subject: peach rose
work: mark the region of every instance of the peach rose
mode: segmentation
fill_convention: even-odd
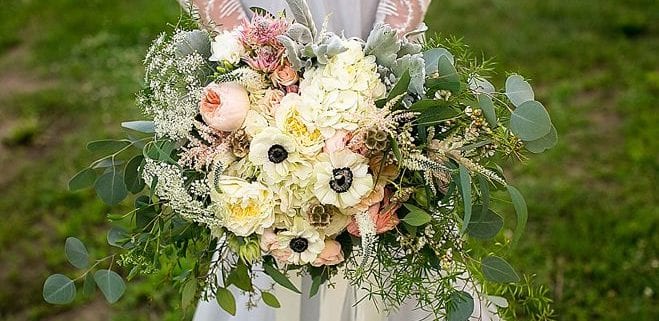
[[[343,253],[341,250],[341,246],[339,242],[329,239],[325,239],[325,246],[314,262],[312,262],[312,266],[318,267],[324,265],[335,265],[340,263],[344,261]]]
[[[286,87],[291,86],[297,83],[299,79],[297,72],[288,64],[285,64],[280,66],[271,74],[271,78],[272,82],[276,85],[280,85]]]
[[[376,234],[384,233],[393,229],[400,223],[400,221],[395,212],[401,207],[401,203],[390,203],[391,191],[386,189],[384,199],[381,203],[372,205],[368,210],[369,216],[375,224],[376,230]],[[352,222],[348,225],[347,230],[349,233],[360,238],[361,234],[359,228],[354,217],[353,216]]]
[[[239,84],[235,82],[228,82],[226,83],[212,83],[204,88],[202,100],[199,104],[200,109],[200,113],[205,123],[216,130],[229,132],[237,129],[241,127],[249,109],[249,100],[247,91]]]
[[[279,249],[278,244],[277,237],[272,229],[266,229],[261,236],[260,244],[262,251],[271,255],[279,262],[286,262],[292,254],[291,250],[287,248],[283,249]]]
[[[285,94],[282,90],[274,89],[270,89],[265,91],[264,97],[258,101],[257,106],[263,112],[269,115],[274,115],[274,109],[280,102],[285,95]]]

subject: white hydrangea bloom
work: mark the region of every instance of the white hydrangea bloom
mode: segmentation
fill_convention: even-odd
[[[240,36],[237,30],[232,31],[224,31],[216,36],[211,43],[211,50],[212,54],[209,60],[212,61],[225,61],[231,64],[236,65],[245,54],[245,49],[240,39]]]

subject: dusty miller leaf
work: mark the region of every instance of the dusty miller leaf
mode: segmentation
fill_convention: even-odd
[[[377,24],[367,38],[366,46],[364,51],[366,55],[375,55],[378,64],[391,68],[396,60],[398,51],[400,50],[401,44],[396,35],[396,31],[384,24]]]

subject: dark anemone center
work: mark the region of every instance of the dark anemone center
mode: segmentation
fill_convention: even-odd
[[[289,246],[293,251],[297,253],[301,253],[305,251],[308,247],[308,240],[304,238],[299,237],[291,240]]]
[[[348,191],[351,186],[353,179],[353,175],[349,167],[345,167],[343,168],[339,168],[333,169],[333,176],[332,181],[331,179],[329,183],[331,189],[338,193],[342,193]]]
[[[268,159],[275,164],[280,163],[287,159],[288,155],[288,153],[284,147],[280,145],[276,144],[272,145],[268,151]]]

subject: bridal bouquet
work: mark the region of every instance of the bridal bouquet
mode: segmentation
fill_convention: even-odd
[[[103,264],[115,262],[129,271],[128,278],[165,269],[182,292],[184,307],[199,297],[215,297],[223,308],[233,314],[236,308],[230,285],[252,294],[250,304],[280,305],[271,287],[260,288],[252,282],[256,274],[265,273],[283,287],[300,292],[288,277],[294,273],[312,276],[311,297],[334,277],[343,277],[386,309],[393,309],[411,296],[417,299],[420,307],[439,317],[450,316],[452,320],[467,319],[474,310],[474,296],[485,296],[486,284],[517,282],[519,276],[494,248],[475,258],[468,239],[493,239],[503,227],[503,218],[495,212],[495,190],[507,191],[517,215],[514,235],[497,239],[502,243],[517,242],[527,219],[526,205],[519,191],[507,183],[498,162],[506,158],[522,158],[525,150],[540,153],[556,144],[556,132],[543,105],[535,100],[530,84],[516,73],[507,78],[504,91],[499,91],[486,79],[491,67],[471,57],[467,48],[455,40],[409,41],[414,35],[399,35],[386,25],[377,25],[366,40],[346,37],[316,29],[304,1],[290,1],[294,20],[255,8],[253,18],[237,29],[211,32],[181,28],[156,38],[145,57],[145,86],[137,101],[151,120],[122,123],[130,131],[127,139],[93,141],[87,146],[90,151],[105,154],[70,180],[71,190],[93,185],[100,199],[113,206],[134,193],[136,209],[124,215],[109,215],[117,226],[108,235],[109,243],[124,250],[89,267],[89,255],[81,241],[69,237],[65,253],[73,265],[83,269],[84,289],[98,287],[110,302],[116,301],[126,288],[120,276],[109,269],[95,270]],[[75,295],[74,281],[58,273],[47,280],[43,296],[51,303],[68,303]],[[503,297],[488,296],[501,309],[509,305]]]

